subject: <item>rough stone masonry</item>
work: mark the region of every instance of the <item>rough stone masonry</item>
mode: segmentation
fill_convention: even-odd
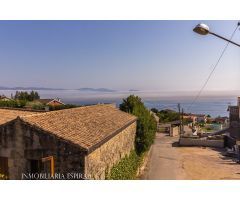
[[[111,105],[95,105],[43,113],[36,113],[24,111],[16,111],[4,109],[0,109],[0,171],[8,179],[23,179],[23,174],[34,173],[50,173],[51,169],[50,163],[46,162],[42,162],[42,158],[50,157],[54,157],[54,173],[64,175],[65,179],[67,174],[83,174],[82,178],[101,179],[105,179],[105,174],[108,173],[112,166],[120,161],[120,159],[129,154],[134,147],[134,143],[136,131],[136,117],[127,113],[123,112]],[[75,179],[72,175],[70,178]]]

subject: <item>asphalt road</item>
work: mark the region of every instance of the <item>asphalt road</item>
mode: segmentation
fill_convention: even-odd
[[[157,133],[155,141],[152,147],[152,150],[149,161],[146,168],[144,173],[141,179],[160,180],[169,180],[184,179],[185,177],[185,173],[182,167],[180,160],[181,160],[181,156],[178,151],[176,147],[174,147],[174,143],[178,141],[179,137],[169,137],[162,133]]]
[[[139,179],[150,180],[214,180],[227,180],[240,179],[240,165],[236,163],[236,159],[226,156],[223,149],[214,149],[202,147],[178,147],[176,143],[179,138],[177,137],[172,137],[168,136],[163,133],[157,133],[148,162],[143,174]]]

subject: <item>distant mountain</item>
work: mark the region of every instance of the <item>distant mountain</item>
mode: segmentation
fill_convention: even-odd
[[[0,86],[0,90],[67,90],[69,89],[57,88],[53,88],[37,87],[10,87]],[[112,92],[116,92],[116,90],[109,89],[105,88],[78,88],[80,89],[75,89],[77,90],[87,92],[110,92],[108,93]]]
[[[80,91],[91,92],[116,92],[116,90],[109,89],[105,88],[78,88],[80,89],[76,89]]]
[[[129,92],[137,92],[141,90],[134,89],[130,89]]]
[[[57,88],[51,88],[37,87],[8,87],[0,86],[0,90],[65,90],[67,89]]]

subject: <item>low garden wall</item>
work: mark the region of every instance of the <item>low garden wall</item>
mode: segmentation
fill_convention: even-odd
[[[200,139],[186,138],[180,138],[179,143],[180,146],[201,146],[208,147],[223,148],[224,146],[224,140],[204,140]]]

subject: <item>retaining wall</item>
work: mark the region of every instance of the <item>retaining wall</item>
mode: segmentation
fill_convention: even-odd
[[[198,139],[184,138],[180,138],[179,143],[180,146],[201,146],[208,147],[223,148],[224,146],[224,141],[222,140],[204,140]]]

